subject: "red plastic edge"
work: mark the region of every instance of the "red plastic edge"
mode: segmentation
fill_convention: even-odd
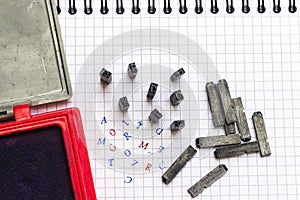
[[[23,105],[20,105],[16,106],[13,108],[14,112],[14,116],[16,121],[24,120],[26,119],[30,119],[31,117],[30,110],[30,106],[27,104]]]
[[[21,105],[14,108],[14,113],[16,121],[4,124],[0,124],[0,137],[3,136],[13,134],[21,134],[25,131],[52,126],[58,126],[61,128],[64,140],[65,147],[66,149],[71,178],[74,194],[76,200],[96,200],[96,195],[92,176],[88,153],[79,108],[71,108],[30,116],[30,109],[29,105]]]

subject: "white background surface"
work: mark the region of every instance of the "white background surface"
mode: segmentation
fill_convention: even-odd
[[[300,23],[299,12],[292,14],[287,11],[288,1],[282,1],[282,10],[280,14],[272,13],[272,1],[265,1],[266,11],[263,15],[257,12],[257,1],[250,1],[251,12],[247,14],[241,13],[241,2],[234,2],[235,12],[230,15],[225,12],[226,1],[218,2],[220,10],[218,14],[214,15],[210,13],[210,1],[203,1],[204,12],[200,15],[194,14],[194,1],[188,1],[188,12],[185,16],[178,12],[178,1],[170,1],[173,11],[169,16],[163,13],[163,1],[156,3],[157,12],[153,15],[147,14],[147,4],[144,0],[141,5],[141,12],[138,16],[131,13],[131,1],[124,0],[125,13],[121,16],[115,13],[115,1],[108,1],[110,11],[106,16],[99,13],[100,1],[93,3],[94,13],[88,16],[84,15],[82,2],[77,1],[78,14],[72,16],[67,13],[67,2],[61,2],[62,12],[59,16],[71,79],[75,95],[69,102],[36,107],[36,112],[41,112],[68,107],[82,103],[88,108],[89,101],[84,97],[88,94],[75,92],[85,87],[83,91],[96,93],[109,92],[109,88],[104,91],[87,91],[89,87],[84,83],[76,81],[80,75],[83,64],[90,54],[106,41],[124,32],[150,28],[169,30],[186,36],[197,44],[206,52],[216,67],[220,77],[227,79],[231,92],[232,97],[242,97],[245,110],[254,142],[255,138],[251,117],[254,111],[259,111],[263,113],[272,152],[272,156],[263,158],[258,154],[250,154],[234,158],[218,160],[214,158],[213,150],[200,150],[194,157],[169,185],[161,183],[161,175],[167,169],[161,170],[156,165],[149,171],[143,171],[143,167],[137,169],[137,174],[133,168],[131,172],[124,171],[116,166],[111,167],[104,162],[109,158],[107,149],[96,149],[97,138],[108,133],[105,128],[101,129],[104,133],[93,133],[94,127],[99,126],[101,119],[103,108],[111,104],[111,99],[99,96],[99,110],[82,110],[83,121],[88,142],[95,145],[88,145],[97,197],[103,199],[190,199],[187,189],[220,163],[225,164],[229,169],[226,175],[196,198],[197,199],[297,199],[300,194],[300,174],[299,170],[300,160],[300,132]],[[200,112],[199,117],[193,123],[199,123],[199,130],[192,132],[187,126],[174,140],[178,140],[182,137],[191,141],[180,146],[168,146],[167,150],[172,153],[167,158],[161,157],[162,161],[166,160],[175,160],[188,144],[195,146],[194,141],[196,137],[219,133],[223,134],[222,130],[217,130],[213,127],[205,92],[205,84],[207,80],[203,77],[193,93],[197,95]],[[155,49],[155,53],[144,51],[143,55],[136,53],[128,52],[124,53],[124,57],[112,62],[111,71],[115,74],[119,73],[124,74],[130,60],[136,62],[138,67],[145,65],[168,65],[173,71],[183,65],[189,70],[187,74],[191,74],[195,66],[181,58],[166,60]],[[101,68],[101,55],[95,57],[95,69]],[[96,112],[100,115],[93,121],[88,121],[89,115],[97,116]],[[124,182],[127,176],[133,177],[133,181],[128,184]],[[139,59],[139,56],[149,56],[152,59]],[[114,159],[130,162],[121,156]],[[93,73],[90,77],[98,77],[98,70]],[[100,84],[98,79],[91,78],[95,81],[92,85]],[[198,81],[186,77],[183,81]],[[119,79],[113,79],[112,89]],[[113,68],[117,64],[122,68]],[[146,71],[140,74],[147,76]],[[108,137],[107,142],[113,140]],[[179,44],[174,41],[174,46]],[[118,123],[112,120],[112,124]],[[171,164],[166,161],[167,166]]]

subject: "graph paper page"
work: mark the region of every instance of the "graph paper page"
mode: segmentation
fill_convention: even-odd
[[[61,2],[62,11],[59,17],[74,95],[71,101],[33,108],[35,113],[75,106],[80,108],[83,121],[95,187],[98,199],[192,199],[186,190],[219,164],[225,164],[229,171],[219,180],[201,194],[195,199],[297,199],[300,195],[299,187],[300,183],[300,145],[300,22],[299,11],[292,14],[288,12],[288,2],[281,1],[282,12],[276,15],[272,10],[273,1],[265,1],[266,11],[263,15],[257,12],[257,1],[250,1],[251,12],[245,15],[241,10],[241,2],[234,1],[235,12],[231,14],[226,13],[226,1],[217,1],[220,11],[216,14],[210,13],[210,1],[203,1],[204,12],[199,15],[194,12],[194,1],[187,1],[188,12],[184,15],[178,12],[178,1],[171,1],[172,13],[168,15],[163,13],[163,1],[156,1],[156,13],[152,15],[148,14],[146,0],[140,3],[141,13],[136,15],[131,13],[132,1],[124,1],[125,14],[119,15],[115,13],[115,1],[108,1],[109,12],[105,16],[99,12],[100,1],[93,2],[94,12],[90,15],[84,15],[83,2],[76,1],[77,11],[76,15],[69,15],[67,2]],[[197,149],[197,153],[168,185],[162,183],[161,176],[188,145],[195,147],[195,138],[213,135],[224,135],[224,130],[213,126],[205,88],[206,82],[215,82],[221,79],[227,79],[232,98],[241,96],[252,137],[251,141],[256,141],[251,116],[256,111],[261,111],[264,117],[268,138],[272,153],[269,157],[262,157],[257,153],[217,160],[214,156],[214,149]],[[169,98],[175,90],[181,90],[184,99],[179,106],[171,106]],[[108,86],[100,82],[99,73],[103,67],[112,73],[112,81]],[[185,128],[177,132],[170,132],[170,123],[175,120],[185,120]],[[146,96],[151,82],[158,83],[158,90],[152,101],[147,100]],[[149,121],[148,116],[155,107],[163,116],[159,122],[154,124]],[[128,64],[133,62],[137,65],[138,75],[132,80],[127,73]],[[119,108],[119,98],[127,96],[130,106],[127,112],[121,112]],[[180,80],[170,82],[170,75],[180,68],[184,68],[185,73]]]

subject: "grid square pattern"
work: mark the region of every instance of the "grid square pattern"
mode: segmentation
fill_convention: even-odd
[[[93,2],[94,14],[87,16],[83,14],[83,6],[77,2],[78,13],[72,17],[63,8],[59,16],[71,79],[75,93],[74,97],[66,103],[51,104],[34,108],[34,112],[38,113],[73,106],[84,107],[83,118],[87,140],[95,144],[98,133],[94,133],[103,116],[91,117],[96,112],[90,104],[98,100],[87,98],[88,94],[100,92],[93,88],[95,83],[99,83],[97,67],[106,65],[101,62],[105,56],[114,56],[117,47],[126,48],[128,38],[124,38],[124,44],[112,44],[111,50],[102,55],[94,55],[94,50],[108,40],[128,31],[139,31],[145,28],[173,31],[185,36],[199,45],[213,62],[220,77],[227,79],[231,92],[232,97],[242,97],[252,136],[255,139],[251,116],[254,111],[262,111],[264,117],[272,153],[270,157],[261,158],[259,154],[250,154],[234,158],[218,160],[214,158],[213,151],[199,151],[194,157],[168,186],[164,185],[161,180],[161,175],[166,169],[161,170],[145,171],[139,174],[134,173],[134,167],[131,173],[105,165],[97,159],[97,154],[105,160],[109,159],[107,151],[98,152],[93,146],[88,146],[96,191],[98,199],[191,199],[186,190],[212,169],[220,163],[225,164],[229,169],[226,175],[201,194],[201,199],[295,199],[300,197],[300,174],[299,170],[300,162],[299,144],[300,138],[297,134],[300,130],[300,51],[300,30],[299,11],[293,14],[289,13],[287,1],[281,2],[282,10],[279,15],[272,12],[272,1],[265,1],[266,11],[263,15],[256,12],[257,2],[250,1],[251,12],[247,14],[241,12],[241,2],[233,2],[236,10],[231,16],[225,12],[226,1],[218,2],[220,10],[217,15],[209,13],[210,1],[203,1],[204,12],[199,16],[193,12],[194,6],[192,1],[188,1],[188,13],[184,15],[178,13],[178,2],[170,1],[173,11],[169,16],[162,13],[163,1],[156,2],[157,12],[153,15],[148,15],[146,1],[141,4],[141,12],[138,16],[131,14],[131,1],[124,1],[125,14],[121,15],[114,13],[115,1],[108,1],[110,11],[106,16],[99,13],[99,1]],[[216,70],[207,68],[207,77],[199,80],[199,74],[195,75],[188,71],[186,75],[197,95],[197,102],[200,106],[199,118],[193,118],[189,119],[191,123],[200,123],[198,134],[189,134],[191,130],[187,127],[176,137],[190,139],[192,146],[195,136],[204,136],[211,132],[222,133],[222,131],[213,129],[203,81],[208,81],[208,74],[215,74]],[[133,55],[131,59],[140,65],[155,64],[163,65],[168,67],[186,65],[186,69],[192,69],[190,65],[178,58],[173,60],[170,56],[163,56],[163,51],[152,51],[148,49],[142,49]],[[114,115],[115,111],[110,101],[117,94],[107,89],[107,93],[101,94],[101,101],[97,102],[97,111]],[[160,154],[162,161],[168,160],[175,160],[186,147],[182,144],[178,146],[169,145],[170,155]],[[114,75],[122,77],[126,71],[118,68],[129,64],[125,57],[121,57],[110,66]],[[89,66],[91,70],[84,64],[90,54],[93,54],[93,62]],[[86,67],[84,79],[77,79],[81,72],[82,66]],[[199,48],[183,52],[191,55],[198,52]],[[155,72],[145,70],[138,73],[151,75]],[[127,184],[128,176],[133,178],[132,182]],[[208,63],[203,60],[198,60],[197,64]],[[114,119],[109,119],[113,125],[117,123]],[[163,35],[157,35],[157,41],[164,42],[159,40]],[[178,45],[179,41],[174,41],[173,45]],[[114,157],[125,161],[124,157]],[[141,104],[131,105],[140,108]],[[146,153],[141,161],[146,160]],[[66,2],[62,7],[67,8]],[[126,95],[125,88],[122,94]],[[142,114],[135,112],[137,116]]]

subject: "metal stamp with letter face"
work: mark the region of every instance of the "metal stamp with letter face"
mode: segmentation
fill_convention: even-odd
[[[175,122],[174,120],[170,126],[171,131],[177,131],[183,129],[185,126],[185,121],[183,120],[176,120]]]
[[[255,112],[252,117],[253,122],[255,130],[257,140],[259,145],[260,151],[260,153],[262,157],[271,155],[271,152],[269,143],[267,141],[268,137],[267,136],[266,130],[262,113],[260,112]]]
[[[236,115],[237,121],[237,125],[240,135],[242,141],[246,142],[251,140],[251,136],[247,120],[245,112],[243,111],[244,109],[241,98],[240,97],[238,98],[232,99],[233,104]]]
[[[182,68],[179,69],[171,75],[171,78],[170,76],[171,81],[174,81],[180,79],[181,77],[185,72],[186,71]]]
[[[206,85],[206,90],[210,107],[210,111],[211,109],[213,123],[215,127],[221,127],[225,125],[225,116],[223,107],[220,96],[219,91],[217,85],[212,82],[208,82]]]
[[[156,123],[162,118],[162,114],[156,109],[155,109],[152,111],[151,112],[149,116],[150,121],[154,122],[152,123]]]
[[[225,132],[226,135],[232,134],[235,134],[236,132],[235,123],[227,124],[226,122],[224,126]]]
[[[191,187],[188,190],[188,192],[193,198],[197,196],[203,192],[204,190],[205,189],[209,187],[224,175],[225,175],[228,170],[226,166],[223,164],[221,164],[215,168],[210,172],[202,178],[196,183]]]
[[[176,90],[178,91],[174,91],[170,97],[170,100],[173,106],[179,105],[182,101],[183,101],[184,97],[181,92],[181,90]]]
[[[119,99],[119,106],[122,112],[123,111],[127,111],[128,110],[130,105],[128,101],[126,96],[125,96]]]
[[[233,157],[245,154],[246,153],[254,153],[259,152],[259,146],[257,141],[253,142],[251,142],[240,144],[233,145],[220,147],[216,148],[214,154],[216,158],[224,158]]]
[[[162,180],[165,184],[169,184],[181,170],[192,157],[196,154],[197,150],[195,149],[190,145],[184,150],[184,151],[174,162],[167,171],[163,174],[162,179]]]
[[[216,136],[200,137],[196,139],[196,146],[199,148],[205,148],[221,146],[237,144],[239,144],[241,143],[240,136],[236,134],[231,134],[227,136],[221,135]]]
[[[157,91],[158,85],[158,84],[152,82],[149,87],[148,93],[147,94],[147,98],[152,100],[154,97]]]
[[[135,63],[130,63],[128,66],[128,71],[127,69],[129,77],[132,79],[134,79],[136,76],[138,71]]]
[[[105,68],[101,68],[103,69],[101,70],[99,76],[100,74],[100,77],[101,81],[107,84],[110,84],[112,80],[112,73],[105,69]]]
[[[220,96],[221,100],[224,110],[226,122],[228,124],[232,124],[230,123],[236,122],[236,116],[233,107],[230,93],[227,81],[224,79],[221,80],[220,79],[217,85],[220,93]]]

